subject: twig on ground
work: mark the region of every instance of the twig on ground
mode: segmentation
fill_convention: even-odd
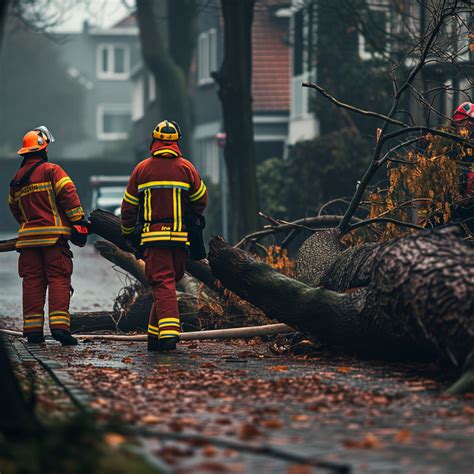
[[[123,434],[168,440],[178,441],[197,444],[208,444],[228,449],[232,449],[238,451],[268,456],[300,464],[321,468],[335,473],[346,474],[351,472],[351,466],[345,463],[334,461],[329,461],[319,458],[302,456],[298,454],[280,449],[270,445],[244,443],[230,439],[213,437],[199,434],[185,433],[177,433],[165,432],[143,428],[127,428]]]

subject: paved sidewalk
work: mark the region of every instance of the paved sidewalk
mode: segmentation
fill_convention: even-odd
[[[445,398],[439,394],[452,381],[454,374],[429,365],[399,364],[360,360],[323,351],[312,358],[277,356],[268,351],[268,344],[254,341],[227,343],[207,342],[182,344],[178,353],[168,354],[147,353],[144,343],[97,342],[83,343],[73,348],[63,348],[53,341],[32,350],[33,355],[51,365],[84,402],[96,410],[101,417],[117,417],[134,426],[170,433],[194,433],[255,445],[270,445],[280,450],[311,458],[345,462],[351,466],[351,472],[394,473],[472,473],[474,464],[474,401],[472,397]],[[269,456],[259,455],[218,447],[206,442],[164,441],[154,437],[144,440],[147,449],[169,467],[169,472],[244,472],[301,474],[326,471]]]

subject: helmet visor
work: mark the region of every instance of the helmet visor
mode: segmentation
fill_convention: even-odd
[[[38,130],[42,132],[46,137],[48,141],[48,143],[53,143],[55,140],[52,134],[46,126],[38,126],[40,127],[36,127],[35,130]]]

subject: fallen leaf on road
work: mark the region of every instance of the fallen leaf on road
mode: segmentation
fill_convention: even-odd
[[[217,367],[216,364],[215,364],[211,362],[206,362],[200,365],[201,368],[215,368]]]
[[[288,366],[284,365],[277,365],[268,368],[268,371],[275,372],[284,372],[288,370]]]
[[[152,415],[147,415],[141,418],[141,422],[145,424],[156,424],[160,422],[161,421],[159,417]]]
[[[309,421],[310,417],[307,415],[301,414],[299,415],[293,415],[291,420],[299,422]]]
[[[468,415],[474,415],[474,407],[472,406],[466,406],[463,408],[463,412]]]
[[[262,420],[260,424],[264,427],[270,429],[277,429],[282,427],[283,426],[283,422],[280,420],[275,418],[273,419]]]
[[[239,438],[245,440],[251,439],[256,437],[260,435],[260,431],[253,425],[249,423],[245,423],[241,425],[240,429]]]
[[[124,436],[117,433],[107,433],[104,438],[106,444],[112,448],[116,448],[123,444],[126,440]]]
[[[394,440],[399,443],[407,443],[411,441],[412,439],[412,433],[411,431],[407,429],[403,429],[398,432],[395,436]]]
[[[362,440],[347,440],[343,441],[343,445],[348,448],[353,449],[377,449],[381,447],[381,444],[378,438],[372,433],[368,433]]]
[[[337,370],[338,372],[343,373],[348,373],[352,370],[348,367],[342,366],[344,367],[339,367]]]
[[[208,445],[204,447],[202,451],[203,455],[207,457],[212,457],[216,455],[217,454],[217,450],[214,446],[210,445]]]

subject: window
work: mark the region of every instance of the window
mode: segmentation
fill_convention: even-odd
[[[123,104],[102,104],[97,107],[97,135],[99,140],[122,140],[128,137],[132,122],[131,113],[129,105]]]
[[[127,45],[102,44],[98,46],[97,55],[97,75],[99,79],[110,79],[121,80],[128,79],[130,66],[130,52]]]
[[[156,99],[156,81],[154,75],[150,72],[148,75],[148,98],[149,102],[154,102]]]
[[[212,83],[211,73],[217,70],[217,33],[215,29],[212,29],[207,32],[201,33],[198,42],[198,83],[201,85]]]
[[[382,57],[382,53],[389,51],[388,36],[391,30],[389,8],[385,0],[379,1],[372,0],[368,2],[367,7],[363,20],[366,24],[368,33],[365,34],[359,33],[359,55],[361,59],[365,60]]]
[[[303,67],[304,43],[303,20],[303,9],[297,11],[294,15],[293,38],[293,75],[296,76],[303,74]]]
[[[219,183],[219,150],[215,138],[214,138],[203,139],[198,141],[198,148],[200,168],[200,173],[204,179],[209,179],[213,183]]]
[[[144,92],[144,77],[140,76],[137,80],[133,82],[132,95],[132,119],[134,122],[140,120],[144,115],[144,99],[145,101]]]
[[[315,78],[315,55],[314,48],[316,17],[317,12],[313,10],[313,5],[310,5],[306,8],[301,8],[293,12],[292,21],[292,65],[291,92],[291,114],[292,118],[307,118],[310,114],[310,98],[314,96],[309,93],[309,89],[300,87],[302,82],[312,82]]]

